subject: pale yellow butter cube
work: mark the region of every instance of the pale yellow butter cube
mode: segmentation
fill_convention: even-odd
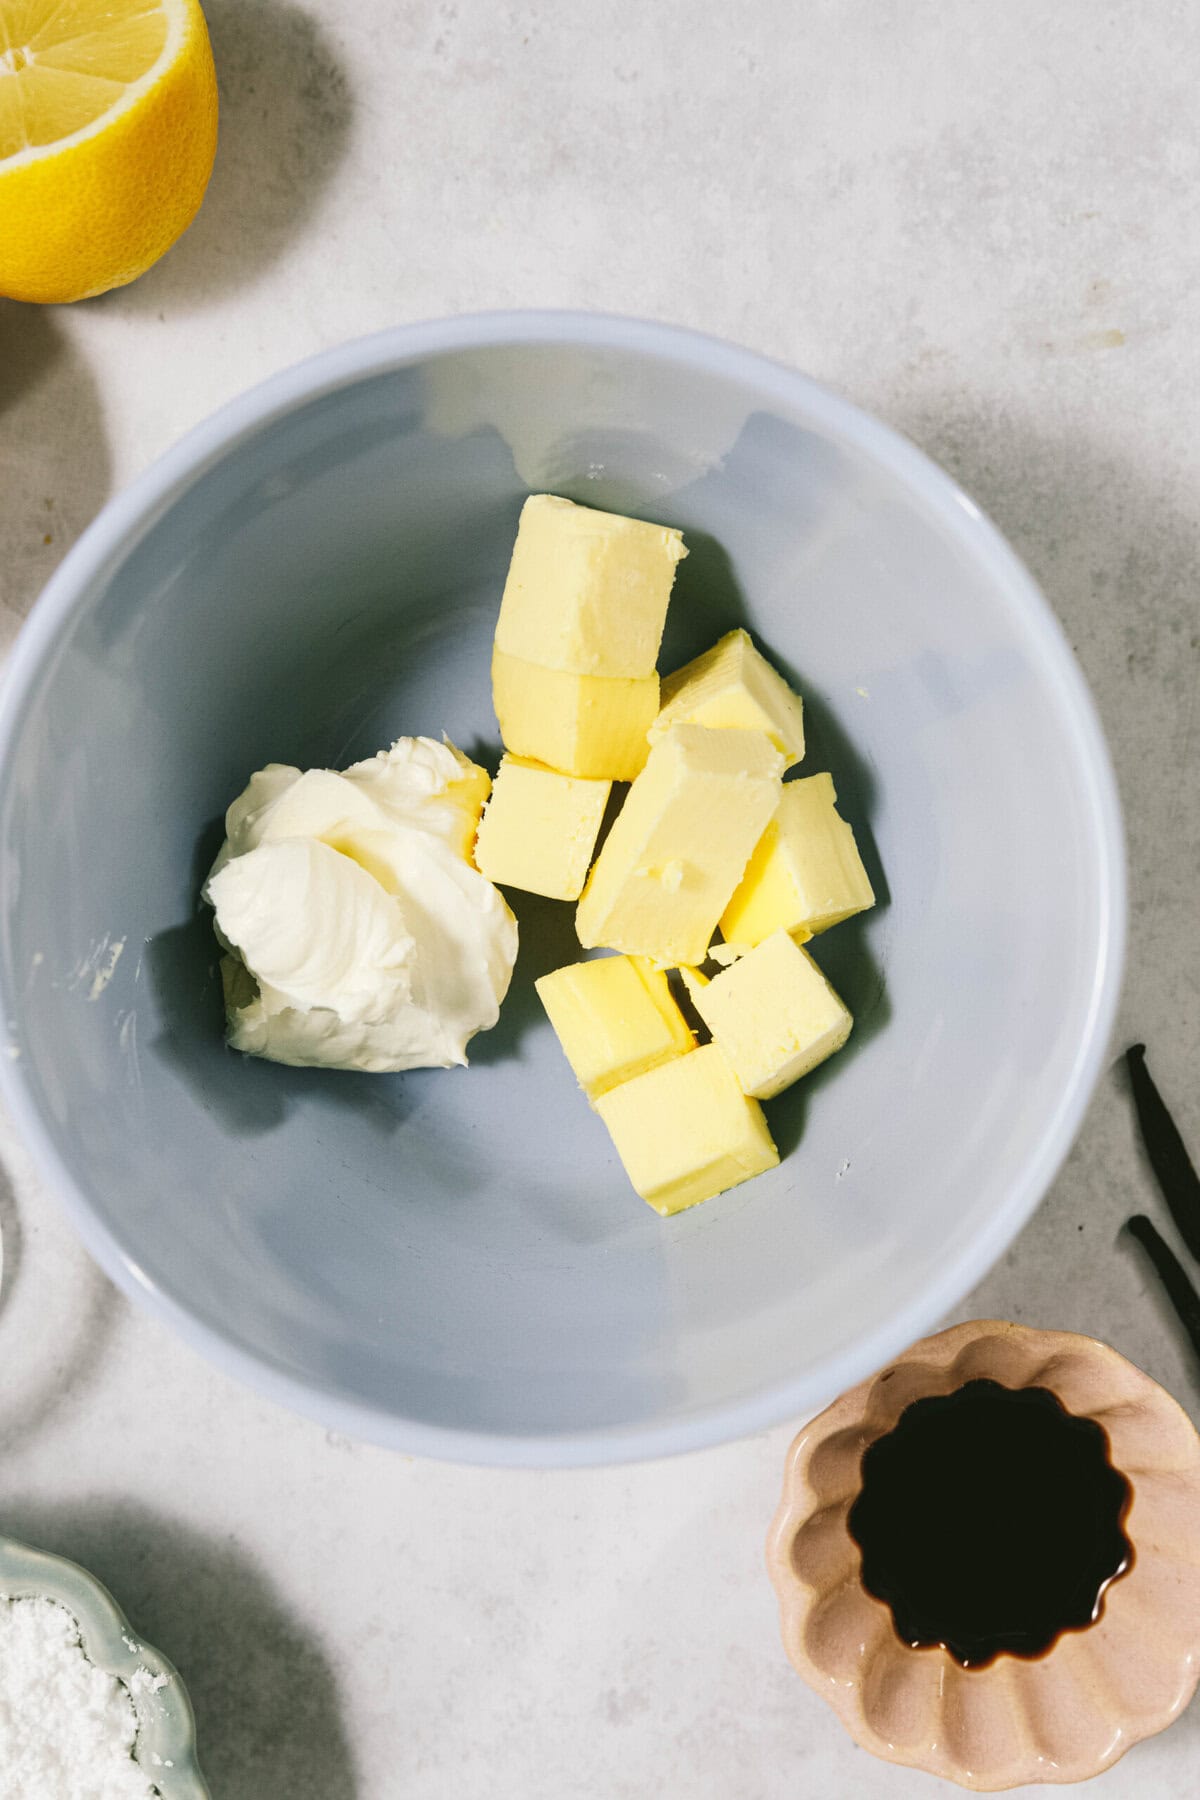
[[[777,1165],[779,1157],[759,1104],[745,1096],[717,1044],[709,1044],[608,1091],[595,1105],[607,1127],[635,1190],[659,1213],[667,1216],[703,1201]]]
[[[835,786],[828,772],[785,784],[776,814],[764,832],[739,885],[720,920],[722,933],[728,943],[752,947],[781,928],[802,941],[875,904],[875,898],[850,826],[837,814]]]
[[[495,635],[496,649],[526,661],[575,674],[623,678],[644,678],[654,672],[677,564],[687,554],[679,530],[584,507],[551,495],[534,495],[523,506]]]
[[[456,838],[452,839],[461,856],[468,862],[473,861],[473,849],[483,808],[490,794],[492,784],[488,771],[463,759],[467,771],[462,780],[454,783],[446,790],[446,800],[455,807],[458,829]]]
[[[589,1100],[593,1102],[611,1089],[694,1049],[696,1041],[671,993],[666,975],[640,957],[612,956],[572,964],[540,978],[535,986],[566,1056]]]
[[[680,966],[677,971],[693,1005],[699,1014],[698,998],[701,992],[710,985],[710,978],[697,968]]]
[[[574,778],[525,759],[506,754],[502,759],[475,845],[475,866],[492,882],[560,900],[577,900],[585,883],[611,788],[610,782]]]
[[[645,765],[649,749],[647,733],[659,709],[659,682],[657,674],[629,679],[567,673],[495,651],[492,662],[493,701],[505,748],[569,774],[587,778],[632,781]]]
[[[577,911],[577,932],[584,947],[603,946],[648,956],[662,965],[696,965],[703,960],[716,925],[744,871],[752,851],[778,804],[783,759],[762,733],[685,724],[672,727],[651,750],[645,769],[633,784],[593,868]]]
[[[803,702],[755,647],[747,631],[737,629],[725,635],[713,648],[662,681],[661,710],[649,733],[651,742],[657,741],[672,724],[690,722],[714,728],[743,728],[763,731],[792,766],[804,757]]]
[[[777,931],[707,983],[690,970],[684,974],[694,1006],[725,1056],[745,1094],[765,1101],[785,1089],[843,1046],[851,1030],[852,1016],[810,955],[784,931]]]

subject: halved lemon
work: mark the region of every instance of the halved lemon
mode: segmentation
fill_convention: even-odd
[[[207,28],[198,0],[0,0],[0,295],[36,302],[74,301],[132,281],[152,265],[191,223],[202,201],[215,154],[218,110],[216,82]]]

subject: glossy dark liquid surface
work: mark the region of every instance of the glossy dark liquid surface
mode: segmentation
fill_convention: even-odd
[[[983,1667],[1002,1652],[1032,1658],[1048,1650],[1062,1632],[1085,1627],[1098,1617],[1106,1587],[1132,1564],[1133,1552],[1122,1525],[1132,1497],[1129,1482],[1110,1462],[1107,1434],[1096,1422],[1067,1413],[1053,1393],[1043,1388],[1007,1389],[990,1380],[976,1380],[945,1396],[924,1397],[907,1407],[895,1428],[868,1448],[862,1459],[862,1489],[849,1514],[849,1529],[861,1548],[863,1585],[890,1606],[898,1635],[914,1648],[942,1644],[965,1668]]]

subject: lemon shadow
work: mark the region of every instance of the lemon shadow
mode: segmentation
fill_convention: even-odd
[[[193,224],[167,255],[138,281],[88,304],[164,314],[170,308],[212,301],[251,282],[282,255],[312,215],[347,146],[355,107],[345,72],[325,26],[307,11],[281,0],[204,0],[218,80],[220,115],[217,155],[205,200]]]
[[[0,653],[7,648],[35,599],[63,557],[109,496],[112,474],[100,394],[90,370],[51,310],[0,298],[0,574]]]

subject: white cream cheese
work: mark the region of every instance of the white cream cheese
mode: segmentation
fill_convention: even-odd
[[[402,737],[390,749],[341,773],[271,764],[256,773],[226,814],[226,840],[205,885],[205,898],[215,907],[217,935],[229,952],[222,965],[231,1046],[278,1062],[378,1072],[465,1064],[468,1040],[496,1023],[517,953],[517,923],[498,890],[475,869],[470,856],[490,778],[448,743]]]

